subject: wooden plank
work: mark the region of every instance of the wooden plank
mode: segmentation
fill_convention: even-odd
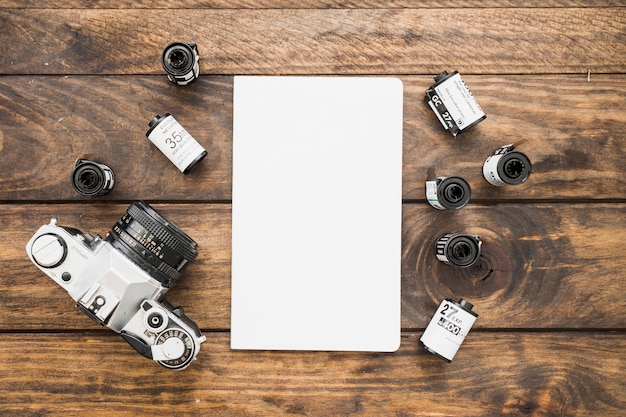
[[[482,200],[533,199],[626,199],[626,181],[623,174],[623,162],[626,157],[626,145],[622,133],[626,128],[626,78],[614,75],[608,76],[592,75],[591,83],[581,76],[520,76],[493,77],[468,75],[463,78],[488,117],[481,123],[453,139],[437,122],[433,113],[423,101],[423,89],[427,82],[411,78],[405,81],[405,109],[403,194],[406,199],[425,199],[425,178],[429,178],[429,170],[439,175],[460,175],[471,184],[473,199]],[[498,147],[519,141],[526,140],[518,149],[529,157],[532,163],[532,174],[527,182],[518,186],[494,187],[485,181],[482,174],[482,166],[486,158]]]
[[[206,9],[190,12],[184,9],[162,10],[115,9],[81,10],[61,9],[0,9],[0,43],[6,46],[0,58],[0,71],[5,74],[161,74],[159,58],[165,45],[175,39],[197,42],[202,58],[202,73],[210,74],[430,74],[451,67],[467,73],[499,74],[504,73],[579,73],[589,67],[600,73],[622,73],[626,71],[625,8],[601,8],[528,9],[524,8],[487,9],[477,8],[448,9]]]
[[[465,298],[474,304],[479,317],[475,328],[520,329],[595,329],[626,328],[622,307],[626,281],[619,279],[626,268],[626,258],[622,256],[622,237],[626,232],[626,204],[501,204],[493,206],[471,205],[457,212],[441,212],[424,204],[403,206],[402,292],[402,327],[406,329],[424,328],[441,300],[445,298]],[[84,232],[105,234],[124,212],[127,204],[88,204],[2,205],[0,215],[0,260],[5,267],[0,293],[0,330],[96,329],[96,325],[74,308],[71,298],[28,260],[23,247],[35,231],[52,217],[57,217],[60,225],[74,227]],[[184,269],[184,276],[165,297],[185,307],[186,313],[204,329],[230,329],[230,205],[192,204],[153,204],[156,208],[198,242],[200,256]],[[433,247],[436,240],[445,233],[467,233],[479,235],[483,241],[483,255],[475,266],[464,270],[454,269],[436,260]]]
[[[417,2],[409,0],[198,0],[171,0],[149,1],[136,0],[114,1],[90,0],[4,0],[2,8],[59,9],[164,9],[325,9],[344,8],[348,9],[405,8],[409,9],[420,8],[442,8],[442,3],[438,0],[421,0]],[[582,7],[591,8],[624,6],[620,0],[529,0],[525,1],[515,0],[450,0],[445,3],[446,8],[508,8],[512,7],[535,8],[545,8]]]
[[[392,354],[308,352],[250,352],[229,350],[229,334],[210,333],[196,361],[182,373],[175,374],[139,356],[120,338],[114,335],[37,334],[5,334],[0,339],[0,408],[10,415],[47,415],[90,414],[141,415],[153,413],[229,416],[358,415],[447,416],[470,415],[474,416],[519,415],[614,416],[620,414],[626,405],[624,385],[626,339],[622,333],[508,333],[472,332],[451,364],[445,363],[418,346],[419,334],[405,333],[400,351]]]
[[[402,290],[403,296],[403,326],[411,328],[422,327],[431,316],[436,302],[447,297],[465,298],[476,305],[476,311],[480,316],[478,326],[486,328],[582,328],[589,327],[608,328],[613,327],[624,328],[626,324],[623,314],[614,315],[607,311],[624,305],[620,281],[626,262],[620,254],[621,236],[625,228],[626,204],[558,204],[504,204],[492,206],[469,206],[457,212],[442,212],[416,205],[405,206],[403,220]],[[445,233],[467,233],[480,236],[483,242],[482,256],[474,266],[466,269],[456,269],[434,260],[434,242]]]
[[[626,9],[622,0],[452,0],[443,4],[434,0],[266,0],[78,1],[4,0],[0,8],[0,154],[0,324],[0,415],[208,415],[213,416],[302,415],[411,416],[506,415],[615,416],[625,410],[626,332],[622,245],[626,224],[626,183],[623,166],[626,155]],[[230,351],[230,300],[233,74],[399,75],[405,85],[402,260],[402,346],[396,353]],[[200,254],[166,298],[183,306],[208,337],[195,364],[175,375],[135,353],[117,334],[97,326],[75,309],[69,296],[28,261],[23,247],[34,231],[52,217],[86,232],[104,234],[134,199],[146,199],[198,241]],[[435,73],[459,69],[489,118],[456,140],[445,133],[422,98]],[[469,299],[480,317],[452,364],[447,364],[420,348],[418,339],[440,300],[445,297]],[[144,136],[150,117],[170,111],[210,152],[206,160],[191,175],[183,176]],[[534,166],[530,181],[520,187],[491,187],[482,178],[480,167],[491,150],[520,139]],[[202,79],[186,89],[167,83],[158,59],[165,44],[178,39],[199,43]],[[113,192],[103,198],[83,198],[70,189],[69,176],[74,159],[88,153],[113,167],[118,181]],[[472,203],[458,212],[438,212],[424,202],[424,180],[432,173],[463,176],[473,185]],[[436,261],[432,250],[435,239],[446,232],[474,233],[483,237],[483,255],[474,267],[459,271]]]
[[[127,204],[103,204],[64,205],[5,205],[0,207],[0,235],[7,240],[0,244],[0,259],[11,271],[7,286],[0,289],[0,309],[10,311],[9,316],[0,317],[0,330],[7,326],[13,329],[45,328],[96,329],[94,323],[75,308],[74,303],[67,293],[32,265],[25,252],[25,245],[35,231],[53,217],[58,219],[59,225],[77,228],[85,233],[105,235],[126,210]],[[184,307],[187,314],[207,328],[228,328],[230,321],[230,230],[231,226],[230,205],[155,205],[156,208],[198,242],[198,258],[185,268],[184,274],[167,298]],[[42,307],[46,310],[45,319],[40,315]],[[202,320],[200,314],[208,314]],[[34,323],[28,317],[34,318]]]
[[[108,165],[115,172],[116,184],[106,199],[155,199],[214,200],[230,199],[232,163],[232,77],[205,77],[194,84],[193,88],[179,89],[162,77],[12,77],[2,79],[0,90],[0,148],[6,158],[0,166],[0,200],[14,199],[39,200],[85,200],[72,188],[70,177],[76,158],[91,154],[93,159]],[[157,114],[162,115],[169,111],[210,153],[193,172],[185,176],[145,137],[149,121]]]
[[[231,199],[232,145],[232,77],[203,76],[188,88],[177,88],[161,76],[98,77],[18,76],[0,77],[0,149],[3,159],[0,169],[0,201],[87,201],[74,191],[69,179],[75,159],[86,154],[110,166],[116,175],[116,186],[105,200],[127,200],[138,199],[192,201],[227,201]],[[408,200],[425,199],[424,183],[432,170],[438,175],[459,175],[470,181],[475,201],[537,200],[541,199],[594,200],[626,200],[626,179],[623,174],[626,145],[623,133],[626,129],[626,76],[593,74],[589,83],[585,74],[565,76],[487,76],[463,75],[465,80],[487,115],[486,120],[454,139],[441,126],[424,100],[424,91],[433,81],[431,76],[401,76],[404,86],[404,148],[403,197]],[[145,137],[148,122],[154,115],[169,112],[209,151],[208,157],[190,175],[184,176]],[[482,178],[482,165],[487,156],[498,147],[522,139],[527,140],[519,149],[527,154],[533,163],[533,173],[527,183],[519,186],[493,187]]]

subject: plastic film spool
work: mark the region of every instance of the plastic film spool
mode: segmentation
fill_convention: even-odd
[[[178,85],[188,85],[199,77],[199,55],[197,45],[193,43],[174,42],[168,45],[164,50],[162,54],[162,65],[165,70],[170,81]]]
[[[483,165],[483,175],[486,181],[495,186],[510,185],[517,185],[523,183],[529,178],[531,171],[531,163],[528,157],[524,154],[515,150],[514,145],[507,145],[495,150],[485,161]]]
[[[107,194],[113,187],[115,183],[115,177],[113,171],[107,165],[80,158],[76,160],[71,177],[73,188],[80,194],[88,196],[94,196]]]
[[[426,197],[428,202],[434,207],[441,210],[456,210],[465,207],[469,201],[471,196],[471,189],[468,183],[463,178],[454,176],[448,177],[438,177],[434,180],[426,181]]]
[[[480,237],[471,235],[461,234],[445,234],[438,239],[435,245],[435,253],[438,260],[447,264],[460,268],[466,268],[472,266],[479,258],[481,251],[482,242]]]

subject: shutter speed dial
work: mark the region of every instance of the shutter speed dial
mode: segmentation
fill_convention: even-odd
[[[185,367],[193,358],[195,349],[194,344],[190,336],[186,332],[181,329],[169,329],[159,335],[153,347],[153,351],[154,359],[158,361],[164,367],[172,369],[180,369]],[[161,351],[157,354],[156,350]]]
[[[35,262],[40,266],[46,268],[53,268],[59,266],[65,259],[67,255],[67,246],[62,237],[52,233],[40,235],[33,243],[31,250],[32,256]]]
[[[168,360],[176,359],[180,358],[184,353],[186,349],[184,342],[180,338],[173,337],[166,340],[163,344],[163,350],[164,356],[166,356]]]

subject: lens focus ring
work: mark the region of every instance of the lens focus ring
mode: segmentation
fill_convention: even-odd
[[[196,244],[192,239],[176,226],[164,218],[144,202],[130,204],[131,205],[126,213],[138,222],[156,238],[174,251],[179,252],[189,261],[193,260],[197,257]]]
[[[176,226],[162,216],[146,203],[142,202],[133,202],[123,217],[112,227],[106,239],[110,244],[160,282],[166,287],[170,287],[180,278],[180,271],[186,263],[197,257],[196,243]]]

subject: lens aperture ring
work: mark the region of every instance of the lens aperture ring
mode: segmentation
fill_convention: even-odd
[[[140,244],[141,251],[147,250],[159,259],[176,269],[185,264],[187,260],[183,254],[176,250],[176,244],[167,239],[163,240],[163,236],[160,236],[158,232],[149,230],[145,228],[143,223],[133,218],[126,213],[118,223],[124,231]]]
[[[170,287],[177,281],[181,274],[177,269],[169,265],[156,254],[152,251],[148,250],[131,234],[126,232],[118,223],[113,226],[107,240],[111,245],[120,251],[165,286]]]
[[[196,258],[197,254],[195,241],[158,213],[147,204],[142,202],[136,202],[131,204],[126,213],[122,217],[112,228],[106,239],[110,244],[147,272],[151,276],[167,287],[171,287],[180,277],[180,271],[186,263]]]
[[[128,216],[136,221],[140,224],[155,238],[174,251],[179,252],[188,261],[192,261],[197,257],[196,244],[193,240],[176,226],[164,218],[144,202],[132,203],[127,212],[123,218]]]

